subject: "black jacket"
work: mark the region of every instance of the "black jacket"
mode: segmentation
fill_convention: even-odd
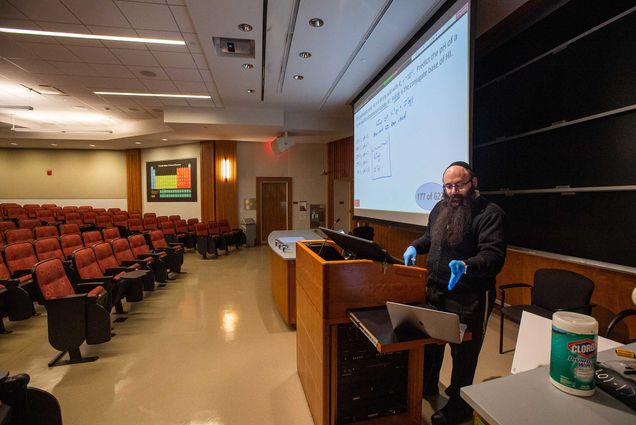
[[[450,270],[448,265],[451,260],[463,260],[468,266],[467,273],[463,275],[452,292],[481,292],[495,288],[495,278],[503,266],[506,253],[505,228],[505,213],[501,208],[482,196],[478,196],[474,202],[472,210],[472,224],[470,233],[459,246],[451,248],[437,240],[431,240],[431,230],[441,210],[441,203],[436,204],[429,217],[429,223],[424,235],[411,244],[419,254],[427,254],[428,284],[443,291],[447,291],[447,287],[450,276]]]

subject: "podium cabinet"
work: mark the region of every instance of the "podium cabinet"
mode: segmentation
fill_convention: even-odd
[[[384,306],[387,301],[406,303],[420,303],[424,301],[426,270],[418,267],[408,267],[363,260],[343,260],[329,261],[327,253],[336,249],[332,242],[301,241],[296,245],[297,359],[298,372],[315,425],[337,425],[357,422],[364,419],[364,425],[393,424],[421,424],[421,398],[423,346],[403,351],[381,354],[349,320],[348,310],[369,307]]]

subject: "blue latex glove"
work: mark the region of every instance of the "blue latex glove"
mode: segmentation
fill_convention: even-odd
[[[454,287],[461,277],[466,271],[466,266],[463,261],[459,260],[453,260],[449,262],[449,267],[451,271],[451,276],[449,280],[448,287],[449,291],[453,290]]]
[[[409,246],[405,251],[403,255],[404,263],[405,266],[414,265],[415,263],[417,253],[416,249],[412,246]]]

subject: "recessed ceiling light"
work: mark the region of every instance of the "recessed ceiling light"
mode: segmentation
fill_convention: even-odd
[[[255,68],[254,67],[254,65],[249,63],[246,63],[242,65],[243,68],[247,70]]]
[[[173,94],[159,93],[121,92],[95,91],[94,94],[103,95],[126,96],[154,97],[182,98],[201,99],[209,99],[212,97],[208,95],[195,95]]]
[[[136,145],[140,145],[142,143],[140,142],[135,142]]]
[[[238,27],[239,29],[244,32],[248,32],[252,31],[253,27],[249,24],[245,23],[242,23],[238,25]]]
[[[313,55],[309,52],[305,51],[299,53],[299,56],[304,59],[310,58]]]
[[[169,141],[167,140],[169,139],[165,138],[160,139],[165,142],[165,141]]]
[[[322,27],[324,25],[324,21],[322,19],[318,18],[313,18],[309,20],[309,25],[316,28]]]
[[[51,143],[51,146],[57,146],[59,145],[55,143]]]
[[[14,142],[11,142],[10,145],[15,146],[19,145],[18,144]]]
[[[247,91],[246,89],[247,93],[254,93],[255,90],[253,89],[247,89]]]
[[[302,80],[305,78],[301,75],[294,75],[292,78],[295,80]]]
[[[90,147],[95,147],[97,146],[93,144],[89,144]]]
[[[185,45],[185,42],[181,40],[174,40],[158,39],[134,37],[128,37],[104,35],[75,33],[32,30],[13,28],[8,28],[0,27],[0,32],[18,34],[59,37],[75,38],[101,40],[116,41],[131,42],[157,44]]]

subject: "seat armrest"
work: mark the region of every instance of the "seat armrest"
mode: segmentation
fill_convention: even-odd
[[[86,294],[98,286],[102,286],[106,291],[110,293],[113,285],[111,280],[105,281],[96,281],[98,280],[88,281],[89,280],[81,282],[75,285],[76,291],[83,294]]]
[[[529,284],[523,283],[515,283],[513,284],[507,284],[499,286],[499,289],[502,290],[513,288],[523,287],[532,288],[533,286]]]
[[[78,283],[83,284],[81,283],[101,282],[109,282],[113,280],[115,276],[111,275],[105,275],[107,276],[95,277],[97,278],[80,279],[79,278]]]
[[[119,262],[124,266],[130,266],[139,264],[140,265],[145,265],[145,261],[139,260],[126,260]]]
[[[518,288],[529,288],[532,293],[533,287],[533,286],[526,283],[514,283],[510,284],[507,284],[499,286],[501,307],[504,308],[505,304],[505,290],[507,289]]]
[[[21,270],[17,270],[12,273],[12,278],[18,278],[32,273],[32,270],[28,269],[25,269]]]
[[[131,270],[131,269],[127,267],[115,267],[111,268],[107,268],[105,272],[110,275],[116,275],[122,272],[132,271]]]
[[[65,304],[69,304],[81,302],[83,303],[88,296],[87,294],[83,293],[77,293],[79,294],[74,294],[66,296],[61,297],[57,297],[45,300],[44,304],[54,304],[58,305]]]
[[[3,285],[7,287],[17,287],[19,284],[19,279],[11,279],[7,280],[0,280],[0,285]]]

